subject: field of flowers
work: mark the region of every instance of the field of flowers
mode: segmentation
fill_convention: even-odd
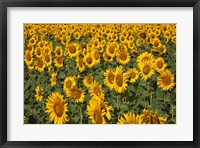
[[[24,124],[176,124],[176,119],[176,24],[24,24]]]

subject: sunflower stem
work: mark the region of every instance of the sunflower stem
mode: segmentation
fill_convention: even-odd
[[[82,111],[81,107],[79,107],[80,111],[80,124],[82,124],[83,114],[82,116]]]

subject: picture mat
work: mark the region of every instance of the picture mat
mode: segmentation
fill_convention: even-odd
[[[8,83],[7,87],[8,91],[7,122],[8,122],[7,129],[8,141],[192,141],[193,139],[193,8],[132,8],[134,7],[126,8],[61,8],[32,8],[8,7],[8,22],[7,26],[8,38],[7,37],[8,45],[8,65]],[[24,100],[23,79],[24,74],[23,63],[23,24],[26,23],[71,23],[69,24],[82,23],[86,24],[93,23],[112,23],[127,24],[145,23],[149,24],[172,23],[177,25],[176,42],[176,63],[177,67],[176,68],[176,115],[176,124],[166,125],[111,125],[89,125],[66,124],[60,125],[43,124],[34,125],[36,124],[23,125]]]

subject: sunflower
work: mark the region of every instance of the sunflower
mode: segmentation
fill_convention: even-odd
[[[45,62],[41,59],[37,58],[35,61],[35,66],[36,70],[40,71],[38,72],[43,72],[45,67]]]
[[[139,115],[137,115],[134,113],[124,113],[123,117],[122,115],[120,119],[119,118],[117,124],[138,124],[139,119]]]
[[[116,54],[116,58],[119,63],[125,65],[130,61],[130,57],[127,51],[123,50],[122,51],[118,51]]]
[[[167,118],[164,118],[154,113],[149,111],[149,110],[144,109],[143,112],[139,117],[139,124],[166,124]]]
[[[85,92],[81,89],[76,87],[74,87],[70,88],[68,91],[67,89],[67,94],[70,98],[74,99],[75,102],[81,102],[81,104],[84,100],[85,96]]]
[[[116,92],[121,93],[122,93],[126,90],[127,84],[127,80],[128,76],[124,73],[123,74],[122,66],[118,67],[117,66],[115,73],[115,77],[113,85]]]
[[[136,68],[131,68],[133,69],[129,69],[127,72],[128,76],[129,74],[130,81],[131,83],[135,83],[139,77],[138,70],[137,72]]]
[[[52,56],[49,54],[47,54],[43,56],[43,60],[45,61],[46,66],[50,66],[52,63]]]
[[[83,61],[83,58],[82,58],[78,56],[76,58],[76,64],[80,72],[83,72],[85,68]]]
[[[96,64],[100,63],[100,56],[99,51],[95,49],[96,50],[92,50],[92,54],[94,58]]]
[[[111,43],[107,45],[106,48],[106,52],[110,57],[114,57],[116,52],[118,49],[119,48],[117,44],[115,43]]]
[[[161,72],[164,71],[165,67],[166,69],[167,64],[165,63],[163,58],[162,57],[158,57],[160,58],[155,59],[154,68],[157,72]]]
[[[103,55],[104,60],[107,62],[112,62],[113,60],[113,58],[106,53],[108,52],[104,52]]]
[[[85,76],[83,80],[83,84],[87,87],[88,87],[88,88],[92,86],[93,82],[93,76]]]
[[[94,56],[90,53],[86,53],[88,54],[84,56],[83,60],[86,66],[89,68],[93,67],[95,65],[95,61]]]
[[[104,99],[104,94],[101,84],[98,84],[95,80],[91,86],[90,86],[89,90],[90,94],[93,98],[98,100],[99,99]]]
[[[27,65],[27,67],[29,70],[33,70],[34,68],[34,61],[33,59],[31,63]]]
[[[24,55],[25,62],[27,65],[31,64],[33,60],[33,56],[31,52],[28,50],[25,51],[25,57]]]
[[[158,38],[154,38],[152,41],[152,44],[154,48],[158,48],[161,44],[160,40]]]
[[[65,90],[66,94],[68,90],[75,86],[76,86],[76,82],[74,78],[74,77],[69,76],[71,77],[66,77],[63,84],[63,89]],[[68,93],[67,96],[69,97]]]
[[[48,110],[44,111],[48,113],[50,117],[50,121],[54,121],[54,124],[62,124],[67,122],[68,121],[67,117],[68,118],[67,114],[68,110],[68,103],[63,99],[63,95],[61,95],[61,94],[57,92],[53,92],[50,96],[49,95],[46,103],[46,109]]]
[[[79,45],[76,43],[68,43],[66,47],[66,51],[68,52],[70,58],[75,57],[79,54],[80,50],[79,49]]]
[[[62,56],[59,56],[55,58],[54,61],[55,66],[61,68],[59,67],[63,67],[63,62],[64,60]]]
[[[115,76],[113,71],[114,70],[108,69],[104,72],[104,78],[105,76],[104,80],[104,84],[110,88],[112,90],[114,86],[113,85],[114,80]]]
[[[89,119],[91,119],[93,124],[106,124],[106,121],[104,117],[104,113],[102,113],[101,107],[98,103],[98,100],[94,99],[92,99],[88,102],[90,103],[87,105],[87,114],[89,115]]]
[[[159,77],[158,75],[157,81],[157,85],[165,91],[170,90],[175,86],[174,77],[174,76],[170,70],[166,70],[162,72],[161,73]]]
[[[173,36],[171,39],[172,42],[176,44],[176,36]]]
[[[165,45],[161,45],[161,46],[157,48],[159,53],[161,54],[165,54],[167,51],[167,49]]]
[[[139,67],[140,69],[140,74],[142,77],[142,79],[146,81],[148,78],[152,77],[153,73],[154,75],[153,64],[151,62],[147,61],[143,62],[142,65],[141,63]]]
[[[146,61],[150,61],[148,62],[153,63],[154,59],[152,54],[147,52],[145,52],[141,54],[137,57],[138,67],[140,63],[141,64]]]
[[[41,58],[42,56],[42,51],[44,50],[39,47],[38,46],[35,50],[35,53],[36,57]]]
[[[37,101],[41,101],[43,98],[43,96],[42,96],[44,92],[43,91],[42,87],[38,86],[35,88],[36,95],[35,93],[35,97]]]
[[[55,72],[51,74],[51,86],[55,86],[57,81],[57,73]]]
[[[99,105],[100,104],[103,115],[104,114],[109,121],[111,118],[111,112],[113,108],[111,107],[113,106],[108,105],[108,102],[102,100],[98,100]]]
[[[63,51],[61,46],[57,46],[55,49],[55,52],[54,53],[56,57],[59,57],[63,55]]]

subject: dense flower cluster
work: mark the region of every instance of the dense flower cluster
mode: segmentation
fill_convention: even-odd
[[[176,53],[176,24],[24,24],[24,79],[25,91],[25,117],[27,123],[53,123],[57,124],[70,123],[89,123],[104,124],[108,123],[113,124],[158,124],[175,123],[175,109],[176,101],[175,97]],[[26,108],[30,107],[31,111]]]

